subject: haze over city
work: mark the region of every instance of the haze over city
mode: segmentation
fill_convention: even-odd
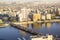
[[[0,2],[28,2],[39,1],[44,3],[45,2],[55,2],[59,3],[60,1],[60,0],[0,0]]]

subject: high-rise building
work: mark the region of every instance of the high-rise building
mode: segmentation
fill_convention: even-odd
[[[60,16],[60,8],[58,8],[58,13]]]
[[[32,9],[22,8],[20,13],[19,16],[19,20],[22,21],[27,21],[28,20],[28,16],[31,10]]]

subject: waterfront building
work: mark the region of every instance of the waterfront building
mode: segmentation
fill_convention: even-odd
[[[31,40],[53,40],[53,35],[49,35],[45,36],[39,36],[41,37],[35,36],[31,37]]]
[[[28,16],[31,10],[29,7],[29,9],[27,8],[22,8],[21,10],[17,12],[17,13],[20,23],[21,21],[25,21],[29,20]]]
[[[17,20],[21,22],[22,20],[23,22],[23,17],[21,13],[20,12],[19,10],[16,14]]]
[[[28,16],[31,10],[30,8],[22,8],[21,11],[21,15],[20,19],[22,17],[23,22],[24,21],[28,20]]]
[[[51,14],[46,14],[46,19],[50,20],[51,18]]]
[[[33,21],[36,21],[41,20],[41,14],[39,13],[34,13],[33,16]]]
[[[44,15],[42,15],[42,20],[45,20],[46,18],[46,16]]]
[[[18,15],[18,17],[20,22],[23,21],[23,17],[21,13]]]
[[[53,35],[48,35],[48,36],[47,40],[53,40]]]
[[[60,16],[60,8],[58,8],[58,13]]]
[[[52,19],[54,19],[56,15],[57,14],[53,13],[51,15]]]
[[[24,18],[28,18],[27,17],[30,11],[30,9],[24,8],[22,8],[21,11],[22,15],[23,13]]]

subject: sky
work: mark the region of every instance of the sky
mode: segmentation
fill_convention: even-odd
[[[35,1],[46,2],[60,2],[60,0],[0,0],[0,2],[30,2]]]

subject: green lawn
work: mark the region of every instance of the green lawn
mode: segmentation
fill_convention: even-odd
[[[2,19],[0,19],[0,24],[3,23]]]

